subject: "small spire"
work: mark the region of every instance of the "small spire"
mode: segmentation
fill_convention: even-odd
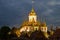
[[[34,12],[34,9],[33,6],[31,12]]]
[[[46,27],[46,17],[44,20],[44,24]]]

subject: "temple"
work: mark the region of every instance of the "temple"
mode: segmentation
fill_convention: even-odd
[[[20,28],[20,32],[32,32],[38,30],[36,31],[41,30],[43,32],[47,32],[47,27],[46,22],[39,22],[37,18],[36,12],[35,11],[33,7],[29,13],[28,18],[28,20],[24,21]]]

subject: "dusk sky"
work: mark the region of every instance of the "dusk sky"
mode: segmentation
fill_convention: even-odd
[[[16,26],[21,25],[24,21],[25,20],[29,19],[28,18],[28,15],[32,8],[32,0],[0,0],[0,26],[5,25],[13,26],[16,25]],[[60,26],[60,0],[34,0],[34,2],[33,6],[40,21],[45,19],[46,17],[46,21],[47,25],[51,25],[52,24],[56,26]]]

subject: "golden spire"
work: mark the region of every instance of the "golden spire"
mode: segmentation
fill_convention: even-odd
[[[44,25],[47,26],[46,23],[46,17],[44,20]]]
[[[42,21],[42,26],[46,27],[47,26],[46,23],[46,19],[44,19],[43,23]]]
[[[36,15],[35,10],[34,12],[34,8],[32,8],[31,13],[30,11],[29,15]]]
[[[32,0],[32,9],[29,15],[36,15],[35,11],[34,10],[33,3],[34,5],[34,0]]]
[[[31,12],[34,12],[34,9],[33,6]]]

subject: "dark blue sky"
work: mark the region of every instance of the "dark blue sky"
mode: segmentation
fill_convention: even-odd
[[[0,26],[4,25],[15,26],[13,25],[18,26],[22,24],[24,20],[28,19],[28,15],[32,7],[32,0],[0,0]],[[33,5],[36,12],[38,16],[39,20],[47,18],[46,19],[47,26],[48,25],[52,24],[60,26],[60,0],[34,0],[34,4]]]

